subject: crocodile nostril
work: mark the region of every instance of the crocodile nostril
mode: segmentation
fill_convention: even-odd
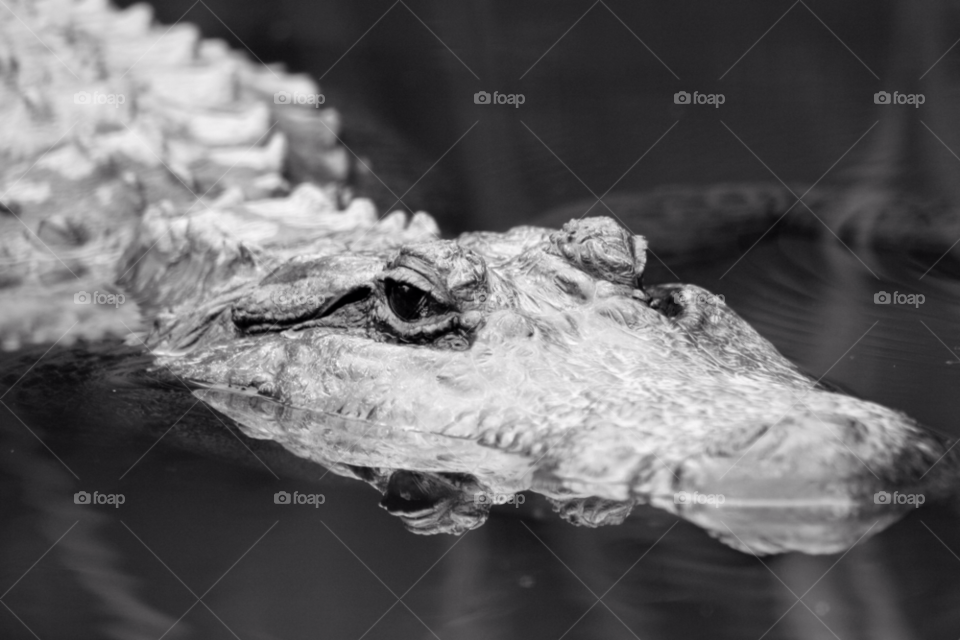
[[[652,295],[649,301],[649,306],[660,313],[669,318],[674,318],[680,316],[686,309],[684,305],[675,296],[671,295],[660,296],[656,295]]]

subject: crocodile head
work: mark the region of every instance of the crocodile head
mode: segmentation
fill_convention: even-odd
[[[187,221],[146,216],[155,226],[128,258],[139,261],[127,283],[136,291],[150,291],[157,311],[149,343],[163,368],[196,385],[195,394],[239,422],[250,436],[274,439],[295,453],[372,482],[391,497],[406,496],[413,505],[404,515],[413,529],[458,531],[480,523],[487,512],[482,497],[533,489],[585,523],[623,518],[622,505],[644,502],[680,514],[737,547],[763,553],[792,549],[828,553],[848,546],[902,514],[898,508],[874,502],[875,491],[920,490],[922,476],[927,491],[946,466],[934,467],[946,445],[899,412],[822,388],[785,359],[718,297],[691,285],[644,285],[646,243],[608,218],[575,219],[559,230],[520,226],[506,233],[467,233],[454,240],[440,240],[420,213],[408,226],[398,219],[344,223],[340,229],[294,233],[283,224],[253,241],[242,236],[252,213],[243,212],[244,224],[223,223],[225,214]],[[160,259],[142,250],[179,224]],[[583,504],[600,505],[601,514],[583,515]]]

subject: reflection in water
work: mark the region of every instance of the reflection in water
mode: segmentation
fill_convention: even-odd
[[[20,492],[16,505],[9,505],[8,522],[18,524],[18,535],[4,547],[5,566],[11,571],[22,568],[21,580],[11,581],[3,595],[11,615],[27,617],[20,623],[40,637],[58,637],[64,626],[72,623],[87,629],[90,636],[120,640],[144,640],[158,638],[173,627],[176,620],[143,601],[141,581],[125,572],[122,557],[103,532],[115,519],[71,499],[75,490],[73,471],[58,462],[24,429],[20,434],[4,431],[4,444],[12,447],[7,455],[0,457],[0,471]],[[54,600],[51,596],[66,596],[66,602],[60,601],[54,612],[37,607],[38,603]],[[173,639],[190,637],[188,624],[165,635]],[[11,422],[17,421],[11,410],[4,408]],[[50,570],[50,565],[61,567],[67,572]],[[42,560],[47,564],[42,568],[37,566]]]
[[[713,541],[700,529],[661,510],[639,505],[621,525],[593,529],[567,525],[546,500],[529,493],[525,504],[493,507],[486,525],[460,536],[412,536],[374,505],[377,496],[361,483],[328,474],[263,440],[236,439],[200,405],[184,390],[136,380],[122,384],[117,363],[105,360],[100,372],[74,354],[53,351],[3,399],[81,479],[76,482],[7,410],[0,410],[4,482],[4,590],[76,520],[81,522],[2,599],[42,638],[159,637],[195,600],[157,560],[158,556],[198,594],[217,583],[205,602],[239,638],[342,637],[388,638],[507,638],[686,638],[955,638],[960,632],[960,559],[960,522],[953,504],[924,505],[890,528],[842,554],[823,556],[788,554],[757,559]],[[759,246],[721,281],[726,265],[669,264],[680,278],[725,295],[728,303],[803,368],[859,395],[904,410],[948,436],[956,437],[958,369],[945,345],[956,351],[957,283],[938,270],[919,280],[929,263],[890,253],[860,255],[881,278],[880,285],[841,247],[820,246],[781,236]],[[198,604],[166,637],[233,637],[219,620]],[[94,488],[128,495],[122,508],[74,506],[72,492]],[[927,301],[920,308],[874,305],[872,296],[880,288],[924,293]],[[320,507],[274,504],[273,493],[283,490],[325,495]],[[391,490],[416,502],[417,491],[434,487],[423,476],[407,475]],[[1,611],[2,637],[32,638],[9,612]],[[2,380],[6,389],[42,354],[42,350]],[[650,282],[673,279],[662,267],[651,265]],[[157,553],[155,558],[121,525],[121,519]],[[564,512],[582,520],[585,512],[567,507]]]

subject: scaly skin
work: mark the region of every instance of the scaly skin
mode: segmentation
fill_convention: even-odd
[[[571,521],[593,525],[622,520],[632,503],[647,502],[690,519],[733,546],[760,552],[836,552],[897,519],[902,509],[873,503],[876,490],[925,491],[930,501],[942,488],[956,465],[945,444],[901,413],[818,387],[716,297],[691,285],[643,286],[646,240],[630,235],[609,218],[574,219],[559,231],[522,226],[505,233],[467,233],[452,241],[438,240],[430,218],[420,213],[406,226],[400,213],[378,222],[360,200],[348,212],[306,215],[309,194],[303,189],[290,198],[307,207],[298,213],[264,215],[251,205],[179,218],[149,215],[126,259],[131,268],[125,287],[154,304],[154,327],[147,341],[162,368],[197,385],[196,395],[240,423],[251,437],[274,439],[293,452],[417,503],[406,519],[414,530],[459,532],[482,523],[488,508],[476,496],[532,490],[548,495]],[[724,495],[724,507],[674,502],[679,491]]]
[[[152,24],[152,10],[143,3],[119,11],[102,0],[16,0],[0,10],[0,304],[0,350],[15,350],[26,344],[124,336],[137,321],[138,311],[131,305],[108,311],[100,305],[74,304],[75,293],[119,293],[112,288],[117,261],[132,238],[142,212],[152,206],[203,207],[210,203],[262,198],[288,191],[283,169],[308,153],[313,179],[327,185],[328,192],[341,191],[348,170],[347,151],[338,145],[339,116],[334,110],[276,103],[277,92],[319,94],[316,82],[247,60],[220,41],[201,38],[196,27],[183,23],[166,26]]]

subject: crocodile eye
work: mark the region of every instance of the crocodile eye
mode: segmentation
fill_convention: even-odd
[[[434,298],[431,294],[409,284],[387,279],[385,283],[385,294],[389,307],[397,317],[406,322],[415,322],[446,312],[445,306]]]

